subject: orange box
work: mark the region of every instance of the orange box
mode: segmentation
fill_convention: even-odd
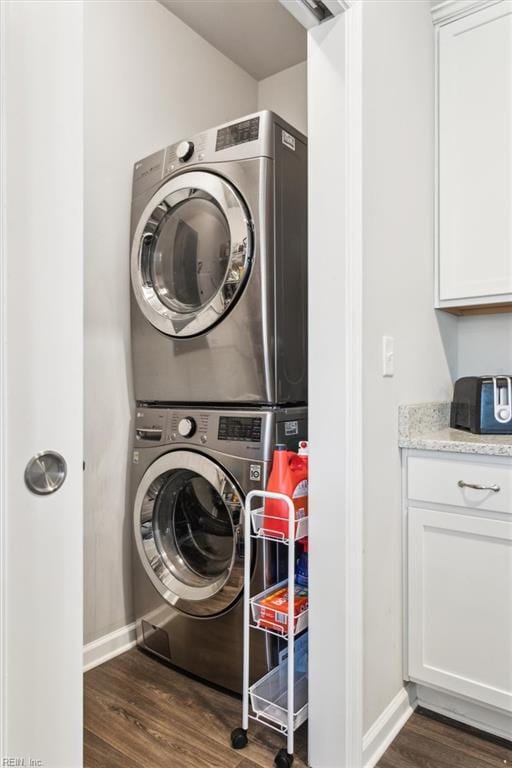
[[[287,631],[288,627],[288,587],[282,587],[259,601],[260,611],[259,625],[266,628]],[[294,629],[295,629],[299,615],[308,609],[308,593],[307,589],[295,584],[295,616]]]

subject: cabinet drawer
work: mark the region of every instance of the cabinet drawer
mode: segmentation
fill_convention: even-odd
[[[408,498],[417,501],[506,513],[512,514],[512,459],[509,465],[483,461],[479,462],[444,459],[435,459],[411,456],[408,460]],[[495,486],[500,490],[480,490],[468,487],[459,487],[459,481],[474,485]]]

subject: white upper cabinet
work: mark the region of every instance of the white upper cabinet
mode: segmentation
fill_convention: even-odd
[[[437,24],[437,143],[438,149],[436,306],[447,310],[493,308],[500,304],[512,308],[512,0],[495,2],[444,4],[448,17],[434,19]]]

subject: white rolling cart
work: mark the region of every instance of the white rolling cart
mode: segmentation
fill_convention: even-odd
[[[275,768],[290,768],[294,758],[294,731],[308,718],[308,694],[307,669],[296,667],[296,639],[308,626],[308,608],[296,616],[294,595],[296,558],[295,543],[308,535],[308,516],[295,520],[295,509],[292,499],[284,494],[264,491],[251,491],[247,496],[245,506],[244,610],[243,711],[242,725],[231,732],[231,744],[236,749],[243,749],[248,743],[249,720],[254,720],[286,736],[287,746],[278,751],[275,758]],[[288,579],[273,585],[255,596],[250,595],[251,567],[251,547],[253,539],[262,539],[287,545]],[[287,642],[287,658],[281,652],[279,664],[250,686],[250,639],[252,630],[263,632],[279,637]],[[285,626],[267,620],[261,621],[261,600],[279,588],[288,586],[288,612]],[[252,509],[254,499],[262,500],[269,499],[281,500],[288,505],[288,535],[265,528],[265,522],[274,518],[283,524],[283,518],[265,516],[264,507]]]

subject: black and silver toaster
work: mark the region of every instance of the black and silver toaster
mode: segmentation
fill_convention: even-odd
[[[503,375],[501,376],[466,377],[456,380],[451,410],[451,427],[466,430],[478,434],[512,434],[512,376]]]

